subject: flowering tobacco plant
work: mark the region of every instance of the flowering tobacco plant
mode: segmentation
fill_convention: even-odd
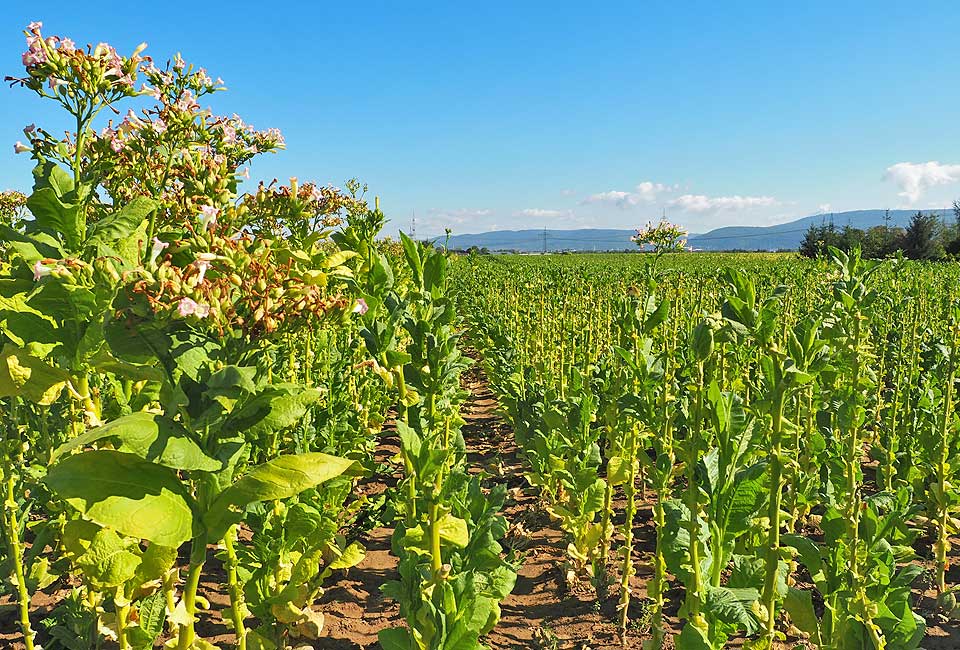
[[[141,52],[123,58],[106,43],[80,50],[68,39],[42,36],[39,22],[27,29],[26,76],[10,80],[60,104],[76,121],[76,131],[59,139],[34,124],[24,130],[28,143],[14,147],[36,159],[34,190],[24,203],[32,218],[19,222],[19,197],[4,195],[3,245],[11,252],[0,269],[1,396],[4,406],[46,422],[54,409],[67,410],[69,422],[48,450],[47,464],[33,469],[58,514],[57,535],[47,542],[61,550],[72,571],[84,574],[83,599],[93,618],[124,649],[151,647],[166,620],[173,637],[166,645],[184,650],[212,647],[195,635],[194,624],[204,602],[197,591],[209,544],[223,544],[231,599],[230,617],[240,648],[246,647],[244,580],[252,576],[240,571],[237,527],[258,503],[271,502],[276,509],[306,490],[333,509],[347,497],[356,468],[353,459],[284,445],[282,433],[297,427],[323,394],[297,382],[279,383],[273,380],[275,347],[317,327],[335,328],[350,321],[359,303],[348,292],[354,251],[337,249],[328,241],[334,213],[347,201],[334,189],[261,187],[256,197],[237,198],[239,168],[254,156],[284,146],[279,131],[257,132],[237,118],[218,118],[199,106],[199,99],[223,86],[176,57],[161,71]],[[24,553],[21,501],[9,496],[2,522],[16,572],[21,625],[28,650],[34,647],[28,609],[37,553]],[[317,618],[299,584],[287,581],[281,600],[251,603],[284,614],[281,622],[315,635]],[[318,572],[318,553],[342,557],[349,547],[335,534],[318,547],[284,549],[284,558],[311,551],[300,570]],[[120,101],[150,95],[158,104],[97,131],[94,123],[105,108],[120,116]],[[0,468],[13,496],[28,478],[9,454]],[[259,648],[286,642],[285,629],[250,630]],[[186,583],[179,589],[178,548],[190,541],[190,562]],[[312,231],[303,240],[274,236],[258,224],[273,223],[279,236],[298,229],[308,221]],[[334,478],[342,483],[330,493],[317,488]],[[342,559],[324,569],[350,566]]]
[[[672,223],[662,218],[656,225],[649,221],[643,229],[637,229],[635,235],[631,236],[631,240],[642,250],[649,246],[657,255],[672,252],[682,252],[687,246],[687,231],[682,227]]]

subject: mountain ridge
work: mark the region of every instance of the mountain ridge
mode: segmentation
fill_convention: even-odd
[[[690,233],[687,244],[695,250],[713,251],[734,250],[796,250],[810,226],[833,222],[838,229],[848,225],[861,229],[884,225],[887,212],[891,227],[905,227],[917,210],[898,210],[866,209],[827,214],[810,215],[789,222],[767,226],[724,226],[702,233]],[[486,248],[492,251],[541,252],[578,251],[620,251],[637,249],[629,239],[636,231],[632,229],[584,228],[571,230],[541,229],[500,230],[482,233],[451,235],[448,246],[453,249]],[[934,214],[945,220],[951,213],[951,208],[933,210],[920,210],[925,214]]]

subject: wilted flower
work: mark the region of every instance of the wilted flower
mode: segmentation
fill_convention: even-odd
[[[31,124],[24,127],[23,131],[25,135],[29,137],[31,135],[36,131],[36,127],[35,124]]]

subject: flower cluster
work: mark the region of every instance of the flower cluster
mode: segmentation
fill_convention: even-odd
[[[140,56],[147,44],[139,45],[130,57],[123,57],[111,46],[105,43],[80,49],[71,39],[57,36],[44,37],[41,32],[42,22],[32,22],[25,31],[27,49],[22,55],[22,62],[26,70],[27,78],[6,78],[31,89],[43,96],[55,98],[66,106],[74,105],[83,98],[97,98],[98,103],[107,105],[121,98],[139,94],[135,87],[136,78],[142,62],[150,59]]]
[[[222,228],[214,227],[188,239],[164,242],[156,238],[152,250],[150,267],[129,272],[132,282],[130,296],[132,313],[137,313],[136,304],[147,301],[152,317],[162,320],[185,320],[216,331],[221,336],[229,332],[255,340],[326,318],[341,318],[357,306],[346,297],[328,292],[324,282],[318,282],[315,273],[299,268],[290,252],[272,240],[254,237],[243,232],[231,237],[223,237]]]
[[[27,196],[16,190],[5,190],[0,193],[0,225],[19,228],[25,216]]]
[[[275,178],[270,184],[260,183],[256,192],[244,197],[241,207],[245,222],[256,232],[276,237],[286,236],[302,242],[311,235],[339,225],[342,221],[342,213],[356,206],[363,201],[342,192],[339,188],[299,182],[297,178],[291,178],[289,185],[279,185]]]
[[[683,227],[662,219],[655,225],[649,221],[643,229],[637,229],[635,235],[630,239],[644,250],[648,245],[657,253],[677,252],[685,250],[687,243],[687,231]]]

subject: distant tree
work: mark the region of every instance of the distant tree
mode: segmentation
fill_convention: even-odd
[[[813,258],[820,257],[823,253],[823,249],[822,228],[812,223],[807,230],[797,252],[804,257]]]
[[[952,209],[954,216],[954,225],[952,230],[946,238],[944,245],[946,252],[952,256],[956,256],[960,255],[960,201],[956,200],[953,203]]]
[[[903,245],[904,229],[883,225],[869,228],[864,234],[862,241],[862,254],[864,258],[878,259],[893,256]]]
[[[942,256],[942,247],[938,239],[940,227],[939,216],[934,214],[924,214],[920,210],[912,217],[904,237],[904,255],[912,259],[935,259]]]

